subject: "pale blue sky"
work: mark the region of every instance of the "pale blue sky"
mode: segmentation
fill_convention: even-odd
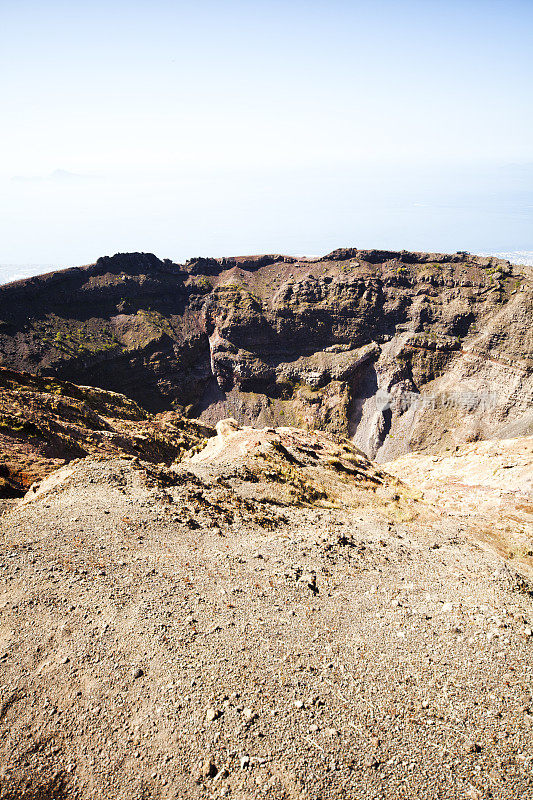
[[[0,164],[0,263],[88,263],[102,254],[123,250],[149,250],[179,260],[196,254],[217,255],[266,251],[316,253],[344,245],[430,249],[533,250],[533,2],[477,0],[315,1],[284,0],[189,2],[95,0],[91,3],[25,0],[0,0],[1,137]]]

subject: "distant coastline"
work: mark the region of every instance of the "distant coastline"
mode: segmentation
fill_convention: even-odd
[[[60,269],[65,267],[48,264],[0,264],[0,284],[3,284]]]
[[[499,252],[489,252],[479,253],[479,255],[495,256],[499,258],[506,259],[515,264],[533,265],[533,251],[523,251]]]

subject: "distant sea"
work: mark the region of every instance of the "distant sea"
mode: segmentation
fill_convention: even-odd
[[[42,274],[61,268],[50,264],[0,264],[0,284],[4,284],[9,282]]]
[[[482,253],[479,255],[489,255],[508,260],[512,263],[517,264],[533,265],[533,251],[516,251],[512,252],[492,252]]]

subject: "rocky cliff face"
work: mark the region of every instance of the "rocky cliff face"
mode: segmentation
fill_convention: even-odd
[[[269,256],[216,259],[198,258],[180,266],[148,254],[120,254],[86,267],[70,269],[0,287],[0,360],[4,366],[122,392],[153,412],[177,407],[210,423],[232,415],[241,423],[319,428],[349,437],[369,455],[382,462],[414,449],[451,450],[461,441],[521,435],[531,430],[532,371],[532,269],[461,253],[452,255],[353,250],[340,250],[316,260]]]

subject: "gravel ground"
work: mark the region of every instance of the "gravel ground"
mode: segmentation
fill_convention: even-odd
[[[0,798],[123,798],[129,800],[230,797],[242,800],[345,798],[533,798],[533,672],[533,599],[498,557],[466,540],[454,519],[393,523],[370,509],[275,508],[255,514],[250,504],[227,522],[229,500],[185,477],[170,489],[129,460],[80,461],[65,482],[22,505],[9,505],[1,519],[0,586]]]

